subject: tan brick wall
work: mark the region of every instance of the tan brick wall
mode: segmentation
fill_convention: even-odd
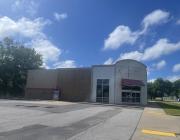
[[[25,96],[26,94],[26,98],[37,99],[52,99],[53,91],[53,89],[58,88],[60,89],[61,95],[60,100],[75,101],[85,101],[89,98],[91,90],[91,68],[62,68],[64,69],[48,70],[32,70],[28,72],[28,76],[27,80],[26,91]]]
[[[58,71],[58,89],[59,87],[62,94],[61,93],[61,98],[62,100],[77,101],[83,101],[88,100],[89,96],[90,96],[91,88],[91,69],[89,68],[80,69],[82,68],[77,68],[75,69],[62,69]]]
[[[27,87],[25,97],[28,99],[35,99],[48,100],[54,98],[52,97],[53,93],[52,95],[53,90],[51,89],[36,89],[38,88],[34,89],[28,88]]]
[[[37,70],[29,70],[28,72],[28,76],[27,81],[26,88],[44,88],[49,89],[49,88],[53,89],[51,88],[56,88],[57,78],[58,77],[57,74],[58,74],[57,70],[52,70],[41,69]]]

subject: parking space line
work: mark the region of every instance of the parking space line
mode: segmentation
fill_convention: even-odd
[[[172,137],[176,137],[176,134],[172,132],[165,132],[161,131],[151,130],[144,129],[143,128],[142,133],[147,134],[157,135],[164,136]]]

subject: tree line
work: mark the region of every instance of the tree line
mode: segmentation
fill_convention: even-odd
[[[27,74],[28,70],[40,68],[40,67],[42,64],[42,56],[35,51],[34,49],[26,47],[24,47],[24,45],[20,43],[16,42],[9,38],[5,38],[1,41],[0,42],[0,96],[2,97],[19,96],[17,97],[23,96],[24,91],[25,89]]]
[[[148,82],[147,87],[147,89],[148,95],[150,99],[155,99],[156,97],[160,97],[162,98],[166,96],[177,96],[175,97],[180,98],[180,79],[176,80],[177,81],[172,82],[168,80],[164,80],[161,78],[156,79],[154,82]]]

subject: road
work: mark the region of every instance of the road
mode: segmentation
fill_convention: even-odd
[[[143,109],[141,108],[129,107],[115,106],[99,105],[83,103],[58,102],[46,101],[28,101],[6,100],[0,100],[0,140],[121,140],[128,140],[132,137],[140,119]]]

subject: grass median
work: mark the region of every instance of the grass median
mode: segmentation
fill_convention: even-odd
[[[180,116],[180,102],[168,102],[162,101],[160,102],[159,100],[158,104],[163,108],[166,113],[166,114],[176,116]]]

